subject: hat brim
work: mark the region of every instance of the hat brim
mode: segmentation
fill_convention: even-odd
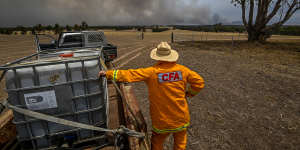
[[[151,59],[157,60],[160,61],[174,62],[178,60],[179,55],[178,55],[177,51],[173,50],[172,49],[170,54],[166,56],[157,54],[157,48],[156,48],[152,50],[150,54]]]

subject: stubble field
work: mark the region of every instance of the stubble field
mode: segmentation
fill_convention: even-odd
[[[204,78],[206,85],[200,94],[188,100],[191,114],[191,126],[189,129],[188,145],[187,149],[195,150],[214,149],[273,149],[300,149],[300,37],[275,36],[265,45],[254,43],[250,44],[244,41],[246,35],[242,35],[223,33],[206,33],[183,31],[175,31],[174,33],[176,42],[171,44],[172,48],[178,51],[180,55],[178,63],[184,65],[197,72]],[[153,33],[144,33],[145,40],[141,40],[141,33],[125,31],[124,32],[106,31],[106,35],[110,42],[118,46],[119,57],[114,61],[115,66],[122,69],[145,67],[152,66],[155,62],[150,59],[149,55],[151,50],[161,41],[170,41],[171,32]],[[0,35],[0,65],[18,58],[35,52],[33,36],[25,35]],[[148,123],[149,134],[151,131],[151,121],[149,115],[149,106],[147,88],[144,83],[133,83],[137,98]],[[7,96],[4,91],[4,82],[1,83],[0,99],[5,99]],[[171,144],[165,144],[165,149],[171,149]],[[168,138],[168,143],[172,143],[172,138]],[[189,40],[189,42],[181,42],[184,40]]]

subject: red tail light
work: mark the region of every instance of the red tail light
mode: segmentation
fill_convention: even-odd
[[[109,58],[111,59],[113,59],[117,56],[113,55],[110,55]]]
[[[61,54],[58,56],[63,57],[73,57],[74,53],[69,53],[65,54]]]

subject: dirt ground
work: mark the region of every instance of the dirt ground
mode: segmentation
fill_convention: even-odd
[[[206,86],[200,94],[189,100],[191,117],[191,124],[187,149],[195,150],[216,149],[234,149],[238,150],[243,149],[300,149],[300,108],[300,42],[277,43],[273,42],[264,45],[258,44],[249,44],[245,42],[241,42],[235,43],[233,48],[231,41],[210,41],[208,42],[181,42],[172,44],[173,48],[179,51],[180,55],[179,63],[185,65],[200,74],[206,80]],[[147,88],[144,83],[135,83],[136,94],[140,102],[143,111],[150,126],[150,122],[148,109]],[[142,55],[126,65],[123,69],[151,66],[154,62],[149,57],[150,50],[145,50]],[[173,147],[166,143],[165,149],[170,149]],[[169,143],[173,140],[169,138]]]
[[[180,39],[195,40],[188,42],[176,42],[172,44],[172,48],[178,51],[180,55],[178,63],[184,65],[197,72],[205,79],[206,85],[200,94],[188,100],[190,108],[191,118],[191,126],[189,129],[189,137],[187,149],[192,150],[217,149],[273,149],[300,149],[300,42],[299,37],[287,37],[275,36],[266,44],[248,43],[244,41],[234,41],[228,40],[233,35],[209,33],[209,40],[200,39],[201,33],[183,32],[178,32],[177,36],[185,33],[194,36],[194,38],[181,36]],[[141,40],[141,34],[136,32],[116,32],[110,31],[106,33],[109,41],[118,46],[119,58],[113,63],[122,69],[147,67],[156,63],[149,58],[150,51],[161,41],[170,41],[170,32],[156,33],[145,33],[145,39]],[[20,57],[33,53],[34,49],[33,37],[28,35],[26,36],[19,35],[11,36],[0,35],[0,65]],[[147,89],[145,83],[133,83],[135,88],[136,95],[149,126],[149,134],[151,131],[151,121],[149,117],[149,107]],[[0,99],[7,98],[4,89],[4,82],[1,83]],[[172,138],[169,138],[165,145],[165,149],[171,149]],[[201,40],[196,42],[197,38]]]

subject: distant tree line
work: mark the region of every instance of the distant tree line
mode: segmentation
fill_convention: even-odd
[[[146,29],[150,28],[154,28],[151,26],[90,26],[85,22],[80,23],[82,24],[76,24],[72,26],[68,25],[64,26],[58,25],[60,24],[50,25],[46,25],[38,24],[32,27],[16,26],[18,27],[8,27],[0,28],[0,34],[13,34],[19,32],[22,34],[27,34],[25,33],[30,32],[32,34],[40,33],[46,31],[55,32],[53,33],[58,34],[64,31],[75,31],[90,30],[94,30],[109,29],[118,31],[125,30],[135,30],[143,32],[146,32]]]
[[[152,32],[161,32],[169,30],[169,28],[165,27],[159,27],[158,25],[156,26],[153,28],[152,27]]]
[[[213,25],[177,25],[161,26],[157,25],[143,26],[90,26],[84,21],[80,23],[82,24],[76,24],[72,26],[70,25],[62,26],[58,24],[50,25],[46,25],[38,24],[32,27],[16,26],[18,27],[8,27],[0,28],[0,34],[13,34],[17,32],[19,32],[22,34],[30,33],[32,34],[41,33],[45,31],[51,31],[56,34],[58,34],[64,31],[72,31],[93,30],[98,30],[109,29],[118,31],[125,30],[134,30],[142,32],[146,32],[146,29],[151,29],[153,33],[154,32],[161,32],[169,30],[170,28],[184,30],[204,32],[239,32],[237,33],[247,32],[244,26],[240,25],[222,25],[221,23]],[[300,36],[300,26],[283,26],[278,29],[273,31],[272,34],[289,35]]]
[[[56,34],[58,34],[64,31],[75,31],[88,30],[90,29],[88,25],[84,20],[80,25],[76,24],[72,26],[68,25],[64,26],[58,25],[60,24],[48,25],[45,26],[41,24],[38,24],[32,27],[26,27],[22,26],[12,27],[0,28],[0,34],[12,34],[18,32],[22,33],[20,34],[25,34],[28,32],[30,32],[32,34],[40,33],[46,31],[51,31],[55,33]]]
[[[273,31],[273,34],[286,35],[296,36],[300,36],[300,26],[282,26],[282,27],[278,29]]]
[[[58,23],[53,25],[46,25],[38,24],[34,26],[30,27],[19,26],[15,27],[6,27],[0,28],[0,34],[25,34],[29,33],[33,34],[44,33],[45,31],[52,32],[56,34],[58,34],[65,31],[73,31],[92,30],[102,30],[107,29],[119,31],[126,30],[135,30],[141,32],[146,32],[146,28],[152,30],[152,32],[161,32],[169,30],[170,29],[164,26],[154,25],[145,26],[145,25],[128,26],[124,25],[116,26],[90,26],[84,21],[80,23],[82,24],[76,24],[72,26],[70,25],[61,26]]]

